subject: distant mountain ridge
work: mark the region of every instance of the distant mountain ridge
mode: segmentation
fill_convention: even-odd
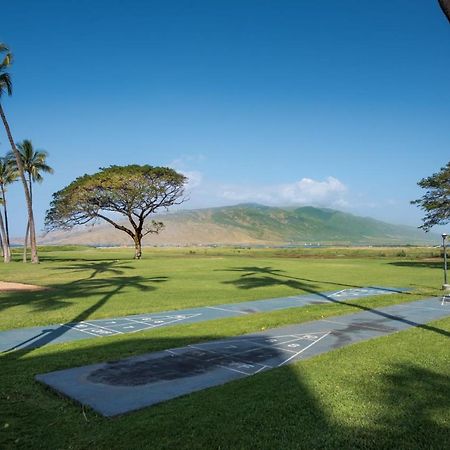
[[[239,204],[241,205],[181,211],[157,216],[158,220],[162,220],[167,227],[159,234],[147,236],[144,240],[144,245],[302,245],[310,243],[353,245],[375,245],[426,244],[438,242],[438,237],[409,226],[389,224],[372,218],[357,216],[337,210],[307,206],[295,208],[272,207],[256,204]],[[39,241],[44,244],[128,245],[132,245],[131,239],[125,234],[106,224],[93,227],[81,227],[68,232],[53,232],[41,237]]]

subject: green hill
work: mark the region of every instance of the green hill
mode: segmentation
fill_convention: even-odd
[[[352,245],[389,245],[412,244],[431,244],[439,242],[439,236],[427,234],[413,227],[389,224],[370,218],[357,216],[332,209],[311,207],[287,208],[270,207],[257,204],[241,204],[241,205],[184,211],[158,216],[166,225],[165,231],[156,236],[151,236],[144,243],[148,245],[199,245],[218,244],[231,245],[235,244],[264,245],[302,245],[310,243]],[[40,239],[41,243],[108,245],[130,245],[129,237],[107,225],[101,225],[87,231],[85,227],[69,232],[52,233]]]
[[[190,212],[192,219],[194,215],[198,221],[208,220],[220,226],[236,228],[246,232],[252,238],[260,240],[278,241],[295,244],[313,241],[332,243],[369,244],[412,243],[437,242],[436,237],[425,233],[413,227],[385,223],[371,218],[361,217],[331,209],[310,207],[301,207],[294,209],[269,207],[255,204],[244,204],[236,206],[193,211]]]

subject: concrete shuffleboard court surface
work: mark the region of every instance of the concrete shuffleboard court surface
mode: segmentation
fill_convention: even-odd
[[[386,335],[415,326],[420,326],[439,333],[450,334],[425,323],[450,315],[450,306],[440,306],[440,299],[433,298],[377,309],[366,309],[358,313],[274,329],[263,332],[222,340],[203,343],[136,356],[121,360],[85,366],[37,375],[36,379],[64,395],[92,408],[104,416],[113,416],[136,410],[201,390],[282,366],[357,342]]]
[[[133,315],[118,318],[70,322],[63,324],[16,329],[0,332],[0,352],[41,347],[45,345],[67,342],[89,338],[117,335],[136,332],[166,326],[233,317],[237,317],[247,314],[271,311],[314,304],[344,301],[371,296],[391,294],[405,292],[406,289],[379,287],[367,287],[365,288],[350,288],[328,292],[253,301],[202,307],[182,310]]]

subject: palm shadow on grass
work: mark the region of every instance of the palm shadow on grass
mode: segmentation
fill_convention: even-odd
[[[61,448],[69,441],[77,448],[215,448],[306,448],[443,448],[449,433],[444,421],[436,420],[434,414],[437,409],[444,410],[448,405],[448,377],[412,362],[405,364],[394,364],[386,370],[373,374],[370,378],[358,367],[355,371],[360,381],[347,380],[352,389],[345,389],[340,402],[339,383],[346,383],[347,374],[340,370],[339,363],[332,357],[333,370],[327,371],[326,365],[319,371],[298,364],[284,367],[199,392],[113,419],[105,419],[71,401],[62,399],[33,380],[34,374],[41,373],[110,360],[222,338],[226,336],[198,334],[181,337],[123,338],[105,338],[82,348],[64,349],[60,352],[40,353],[22,359],[27,352],[19,351],[2,357],[1,389],[9,393],[10,408],[5,408],[5,421],[11,422],[9,415],[21,417],[19,424],[3,432],[10,433],[13,443],[19,428],[22,445],[31,447]],[[364,413],[362,419],[351,411],[352,403],[362,401],[371,404],[370,421]],[[21,359],[21,369],[14,378],[5,375],[16,371],[17,357]],[[361,386],[366,385],[363,399],[353,393],[361,391]],[[48,433],[50,423],[58,433]],[[317,375],[321,384],[315,384]],[[88,427],[83,417],[83,413],[89,423]]]
[[[228,269],[222,269],[219,271],[243,273],[238,280],[223,283],[228,284],[235,284],[243,289],[246,289],[276,285],[284,285],[296,289],[302,289],[306,291],[318,285],[314,283],[323,284],[347,288],[369,288],[374,286],[368,286],[320,280],[315,280],[302,277],[294,277],[286,274],[286,271],[270,267],[247,266],[243,267],[235,267]],[[376,287],[378,289],[386,290],[386,292],[398,292],[397,290],[388,288]],[[278,277],[288,281],[283,281],[272,277]]]
[[[91,271],[86,277],[63,283],[51,284],[48,290],[24,292],[10,292],[0,300],[0,311],[26,304],[32,306],[35,311],[52,311],[66,307],[78,299],[86,299],[99,295],[108,296],[114,290],[114,295],[120,292],[126,287],[134,287],[142,291],[151,291],[156,289],[156,285],[169,279],[165,276],[149,277],[125,275],[125,270],[135,269],[131,266],[123,265],[118,261],[86,262],[55,268],[49,270],[67,270],[75,272]],[[49,280],[53,279],[50,274]]]
[[[225,284],[230,284],[235,286],[240,289],[252,289],[261,287],[276,286],[285,286],[304,291],[317,296],[322,299],[332,303],[349,306],[362,311],[367,311],[386,319],[399,321],[409,325],[429,330],[446,336],[450,336],[450,332],[425,324],[420,324],[404,318],[399,315],[394,315],[365,306],[359,303],[351,302],[337,299],[329,295],[327,295],[317,290],[317,285],[309,283],[305,283],[303,279],[281,275],[282,271],[268,267],[244,267],[230,269],[230,271],[237,272],[242,272],[242,275],[236,279],[222,282]],[[396,291],[391,289],[386,289],[387,292],[396,292],[404,294],[408,293]],[[360,286],[345,285],[352,287],[362,287]],[[264,275],[254,276],[259,273]],[[273,274],[274,276],[265,275],[266,274]],[[277,278],[282,277],[283,279]]]
[[[91,261],[77,262],[70,265],[63,266],[59,266],[51,269],[52,270],[73,272],[74,273],[82,272],[91,271],[90,275],[84,279],[92,279],[100,275],[108,274],[117,275],[123,275],[125,270],[130,270],[135,268],[129,265],[123,265],[121,261],[117,260],[106,260],[104,261]],[[74,281],[78,283],[78,280]]]
[[[278,277],[290,280],[293,280],[291,282],[279,283],[295,289],[303,289],[302,286],[311,287],[316,286],[314,283],[324,284],[342,287],[360,288],[365,287],[360,285],[338,283],[329,281],[315,280],[302,277],[294,277],[286,274],[286,271],[266,266],[267,267],[251,266],[245,266],[243,267],[235,267],[227,269],[222,269],[219,271],[242,273],[241,279],[249,279],[256,285],[253,287],[262,287],[271,285],[271,277]],[[266,283],[265,285],[262,275],[266,275]],[[248,285],[252,284],[250,281]],[[262,280],[259,283],[258,280]]]
[[[132,267],[124,266],[117,268],[113,262],[97,262],[95,263],[83,263],[68,267],[76,271],[93,270],[86,278],[78,279],[69,283],[54,286],[52,290],[31,292],[27,293],[25,301],[33,304],[35,310],[53,310],[65,307],[70,302],[66,299],[86,299],[90,297],[100,295],[99,299],[93,304],[56,329],[44,329],[38,335],[5,351],[12,351],[19,347],[26,352],[50,343],[71,330],[71,324],[87,320],[94,313],[106,304],[110,299],[119,294],[126,288],[132,288],[142,292],[154,291],[156,288],[155,284],[166,282],[168,277],[123,276],[124,270]],[[0,303],[2,309],[24,304],[24,295],[16,293],[3,299]],[[97,275],[113,273],[114,276],[106,278],[97,278]]]

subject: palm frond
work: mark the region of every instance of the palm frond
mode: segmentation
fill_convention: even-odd
[[[0,70],[3,69],[4,69],[11,65],[13,61],[13,55],[10,53],[6,53],[6,54],[3,58],[2,62],[0,64]]]
[[[0,98],[3,93],[7,93],[8,95],[12,95],[12,83],[10,75],[7,73],[0,73]]]
[[[0,61],[0,97],[5,93],[12,96],[12,83],[11,78],[9,74],[6,70],[12,63],[13,57],[6,44],[0,42],[0,55],[5,54]]]
[[[44,163],[36,163],[35,166],[40,172],[48,173],[53,174],[54,172],[53,168],[48,165]]]
[[[5,186],[12,183],[17,180],[19,174],[15,167],[11,165],[11,164],[7,157],[2,157],[0,160],[0,185]]]
[[[34,148],[31,140],[26,139],[16,144],[21,158],[24,169],[31,177],[32,181],[40,183],[43,181],[42,173],[54,173],[53,168],[46,163],[46,159],[49,154],[44,150],[34,150]],[[11,153],[7,156],[11,160],[13,156]]]

